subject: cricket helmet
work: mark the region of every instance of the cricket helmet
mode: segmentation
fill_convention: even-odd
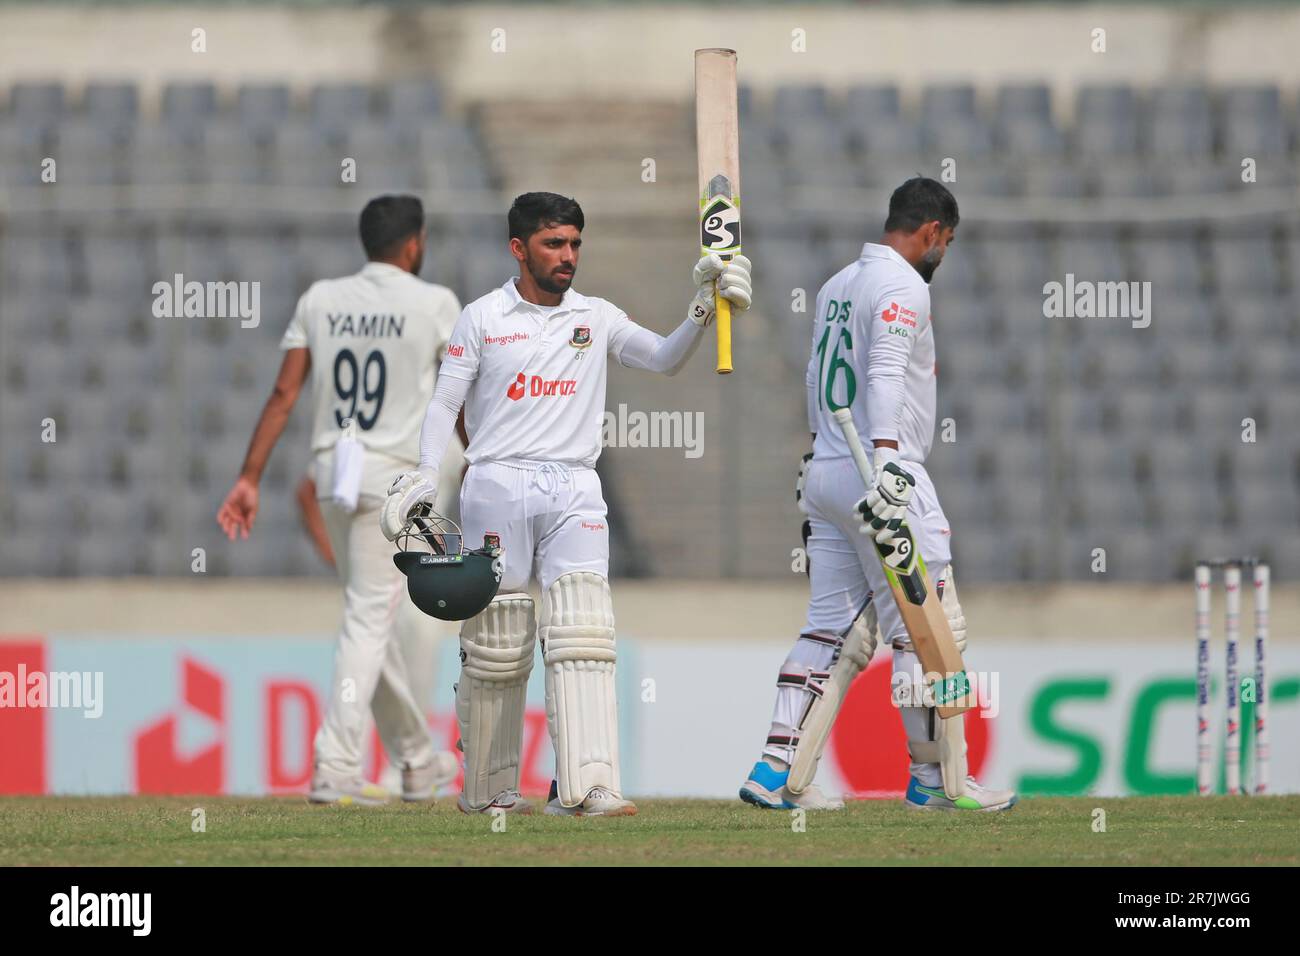
[[[502,574],[501,549],[485,540],[483,548],[465,551],[461,529],[453,521],[432,511],[431,507],[426,501],[413,508],[406,524],[395,540],[398,550],[393,561],[406,577],[408,594],[415,605],[426,614],[445,621],[468,620],[485,609],[497,592]]]

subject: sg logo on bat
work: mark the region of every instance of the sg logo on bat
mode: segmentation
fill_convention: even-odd
[[[703,249],[724,255],[733,254],[741,247],[740,218],[739,211],[736,205],[728,196],[717,195],[710,198],[701,216],[701,245]]]

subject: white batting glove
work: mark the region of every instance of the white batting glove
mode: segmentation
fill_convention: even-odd
[[[388,540],[395,540],[407,524],[411,510],[422,502],[434,503],[438,489],[438,469],[428,467],[404,473],[393,481],[381,512],[380,521],[381,529]]]
[[[896,460],[885,460],[883,466],[877,468],[875,474],[876,486],[855,505],[854,516],[860,525],[859,532],[871,535],[879,546],[889,544],[905,517],[915,484],[914,477],[900,467]]]
[[[804,493],[807,471],[808,466],[813,457],[813,453],[809,452],[802,456],[799,468],[795,490],[796,504],[802,514],[808,515],[808,509],[804,499]]]
[[[697,292],[688,309],[688,318],[702,328],[711,322],[715,314],[715,292],[728,300],[735,312],[747,310],[752,302],[751,262],[745,257],[739,255],[728,261],[723,260],[716,252],[703,257],[696,263],[693,273],[693,281],[697,287]]]

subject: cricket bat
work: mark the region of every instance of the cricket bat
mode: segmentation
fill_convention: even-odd
[[[940,717],[947,720],[977,706],[976,694],[966,670],[938,595],[930,585],[923,559],[916,547],[909,527],[904,520],[896,536],[895,547],[907,555],[907,564],[896,571],[882,560],[882,567],[927,680],[934,678],[933,690],[936,708]],[[849,447],[862,480],[868,489],[875,487],[871,466],[853,421],[850,409],[842,407],[834,410],[833,414]]]
[[[695,50],[698,184],[700,200],[699,218],[701,254],[717,253],[726,261],[741,253],[737,85],[736,74],[737,55],[733,49],[710,48]],[[732,373],[731,324],[730,302],[715,293],[718,374]]]

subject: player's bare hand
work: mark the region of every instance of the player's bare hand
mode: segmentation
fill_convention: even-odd
[[[434,502],[438,491],[438,473],[436,469],[426,467],[404,473],[396,478],[390,487],[388,496],[382,509],[380,519],[381,529],[388,540],[395,540],[407,524],[411,510],[421,502]]]
[[[259,492],[257,484],[246,477],[240,477],[232,487],[218,511],[216,518],[222,530],[231,541],[235,540],[237,535],[247,540],[253,527],[258,510]]]

